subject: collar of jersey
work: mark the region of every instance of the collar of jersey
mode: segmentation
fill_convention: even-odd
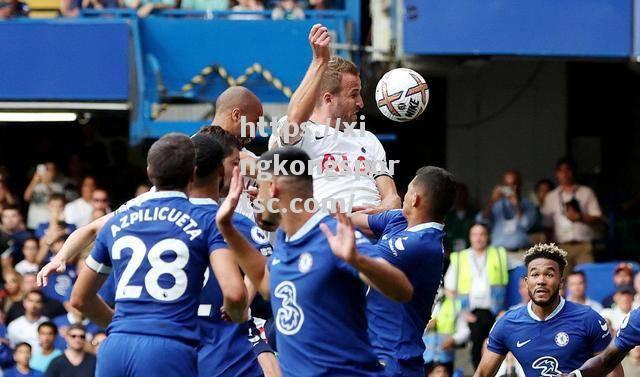
[[[156,191],[154,192],[148,192],[144,194],[140,195],[139,199],[138,204],[140,204],[146,201],[154,199],[167,198],[181,198],[188,199],[185,193],[178,191]]]
[[[565,304],[565,299],[562,297],[560,297],[560,301],[558,305],[554,311],[543,321],[548,321],[555,317],[563,308]],[[533,312],[532,307],[532,301],[530,301],[527,306],[527,310],[531,318],[539,322],[544,322]]]
[[[217,205],[218,203],[214,200],[210,198],[189,198],[189,200],[192,204],[197,205]]]
[[[316,226],[324,217],[329,216],[329,212],[321,210],[316,212],[313,216],[306,221],[303,225],[293,236],[289,238],[290,237],[285,236],[285,242],[292,242],[302,238],[304,236]]]
[[[426,223],[423,223],[419,224],[407,229],[407,231],[412,232],[417,232],[426,229],[430,228],[434,228],[441,231],[444,229],[444,224],[435,222],[430,222]]]

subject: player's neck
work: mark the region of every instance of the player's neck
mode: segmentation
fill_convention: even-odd
[[[299,229],[316,213],[314,212],[303,211],[300,213],[288,212],[282,216],[282,221],[281,225],[285,233],[289,238],[296,234]]]
[[[332,115],[320,109],[316,109],[312,114],[309,119],[312,122],[318,124],[326,125],[335,129],[338,118],[333,117]],[[343,120],[341,118],[339,126]]]
[[[431,217],[427,216],[413,216],[409,215],[411,216],[407,216],[407,228],[411,228],[417,225],[422,224],[429,223],[433,222],[442,224],[444,221],[441,219],[435,219]]]
[[[541,306],[534,303],[536,302],[532,302],[532,310],[535,315],[542,320],[546,320],[549,315],[554,312],[560,303],[560,296],[558,295],[553,302],[545,306]]]
[[[198,186],[192,185],[189,191],[189,198],[205,198],[212,199],[218,203],[220,196],[218,185],[211,184],[211,185],[202,186]]]
[[[234,135],[234,132],[233,134],[232,130],[222,118],[221,120],[221,116],[217,115],[219,116],[215,116],[211,124],[212,125],[217,126],[221,128],[227,132],[235,136],[240,136],[238,135]]]

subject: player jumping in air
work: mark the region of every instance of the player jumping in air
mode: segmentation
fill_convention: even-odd
[[[479,366],[475,373],[474,377],[493,377],[508,352],[512,353],[521,365],[527,376],[536,376],[551,377],[574,370],[592,356],[603,351],[611,339],[606,321],[590,307],[566,301],[559,293],[560,287],[564,282],[563,271],[566,264],[566,253],[553,244],[536,244],[526,253],[524,260],[527,271],[525,279],[531,300],[528,305],[509,311],[496,322],[491,332]],[[613,372],[612,376],[623,376],[621,368]]]

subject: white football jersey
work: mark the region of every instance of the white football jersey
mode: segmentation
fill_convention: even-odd
[[[235,212],[239,213],[247,217],[253,221],[255,221],[254,217],[254,213],[252,205],[248,195],[244,191],[241,195],[237,206]],[[255,179],[247,176],[243,176],[243,189],[246,190],[252,186],[257,187]],[[246,154],[257,159],[258,157],[254,153],[250,151],[243,147],[242,152]]]
[[[369,131],[351,130],[347,132],[339,131],[329,126],[309,122],[306,127],[303,138],[292,146],[301,148],[309,155],[316,169],[313,170],[314,186],[314,198],[322,204],[325,199],[339,200],[347,205],[347,207],[369,205],[376,206],[380,205],[381,198],[375,182],[376,177],[382,175],[390,175],[387,167],[386,154],[382,145],[375,135]],[[278,136],[274,136],[277,140],[277,145],[282,147],[283,143]],[[279,121],[280,126],[286,122],[286,116]],[[368,162],[369,168],[364,168],[363,161]]]

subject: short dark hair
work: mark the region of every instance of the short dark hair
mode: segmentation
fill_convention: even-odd
[[[25,240],[24,238],[23,245],[28,241],[33,241],[37,243],[39,243],[39,239],[34,236],[30,236],[32,235],[28,236]]]
[[[573,276],[581,276],[585,282],[586,280],[586,276],[584,272],[580,270],[572,270],[568,275],[568,277]]]
[[[31,290],[25,294],[24,298],[27,299],[25,298],[31,294],[34,294],[39,295],[41,300],[44,300],[44,296],[43,292],[38,289],[33,289]]]
[[[49,196],[48,203],[53,201],[55,200],[59,200],[63,202],[64,203],[66,203],[66,199],[64,195],[62,194],[56,193],[54,193]]]
[[[552,190],[553,189],[555,188],[555,184],[549,179],[548,179],[544,178],[546,179],[541,179],[536,182],[534,188],[535,192],[536,191],[540,188],[539,187],[545,184],[549,186]]]
[[[57,334],[58,330],[57,326],[53,322],[49,321],[45,321],[38,326],[38,332],[40,332],[41,328],[43,328],[47,327],[53,330],[54,334]]]
[[[559,264],[560,271],[561,276],[567,264],[566,255],[567,257],[567,252],[561,249],[553,243],[547,244],[543,243],[539,243],[530,248],[525,254],[524,258],[524,262],[527,270],[531,261],[541,258],[552,260]]]
[[[21,342],[15,345],[13,352],[14,354],[17,352],[20,347],[24,347],[26,346],[29,350],[31,353],[32,349],[32,348],[30,344],[25,342]]]
[[[4,205],[1,212],[3,212],[9,210],[14,210],[20,213],[20,209],[17,205],[13,204],[6,204],[8,205]]]
[[[572,159],[568,157],[563,157],[557,161],[555,167],[557,171],[561,166],[562,165],[566,165],[575,173],[577,169],[577,165],[575,161]]]
[[[425,166],[417,170],[414,180],[429,200],[430,215],[436,218],[444,218],[446,214],[452,207],[456,196],[456,182],[452,174],[446,170],[435,166]]]
[[[67,329],[67,333],[68,333],[72,330],[80,330],[84,332],[85,333],[87,333],[86,327],[80,323],[73,323],[75,324],[71,324]]]
[[[234,148],[240,150],[242,149],[242,144],[240,139],[236,136],[228,132],[219,126],[214,125],[210,125],[202,128],[197,134],[210,137],[217,141],[223,148],[224,155],[223,158],[225,158],[229,156]]]
[[[312,171],[310,169],[310,157],[305,151],[297,147],[286,146],[288,147],[281,147],[270,150],[261,155],[258,161],[267,161],[268,163],[265,170],[275,175],[295,178],[299,180],[308,182],[312,185],[313,181]],[[277,173],[274,168],[276,163],[276,159],[280,162],[279,166],[282,167]],[[293,167],[295,163],[297,167]],[[302,169],[297,169],[298,166]]]
[[[213,138],[200,134],[196,134],[192,139],[196,149],[196,179],[201,179],[211,176],[222,163],[224,156],[223,146]]]
[[[149,169],[149,178],[154,185],[160,190],[175,189],[182,189],[186,188],[191,179],[196,160],[196,153],[194,145],[191,139],[184,134],[176,133],[170,133],[157,140],[151,147],[148,153],[147,162]]]

